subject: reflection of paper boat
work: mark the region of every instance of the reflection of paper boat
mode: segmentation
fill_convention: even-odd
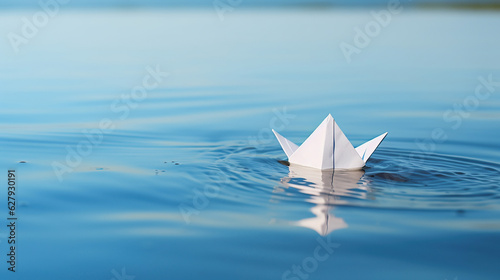
[[[363,144],[355,149],[339,127],[331,115],[328,115],[325,119],[305,141],[300,147],[285,138],[273,130],[274,133],[287,156],[291,164],[296,164],[315,168],[323,170],[334,169],[361,169],[386,136],[387,132]]]
[[[340,172],[342,171],[325,171],[299,166],[290,166],[290,171],[288,177],[283,178],[282,184],[287,187],[297,188],[300,192],[311,195],[307,201],[316,204],[311,210],[315,217],[301,220],[294,222],[295,225],[312,229],[319,233],[320,235],[325,236],[332,232],[332,231],[348,227],[347,223],[341,218],[335,217],[331,212],[334,204],[342,204],[342,200],[336,200],[336,196],[354,196],[352,189],[363,189],[368,190],[368,188],[357,183],[365,172],[361,170]],[[361,192],[362,198],[366,198],[366,193]],[[360,198],[358,191],[356,197]]]

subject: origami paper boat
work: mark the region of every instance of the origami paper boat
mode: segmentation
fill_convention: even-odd
[[[287,156],[290,163],[324,170],[335,169],[361,169],[386,136],[387,132],[355,148],[353,146],[344,134],[330,114],[316,129],[304,142],[300,147],[279,134],[274,129],[272,130]]]

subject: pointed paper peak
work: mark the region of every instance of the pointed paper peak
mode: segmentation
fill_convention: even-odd
[[[329,169],[358,169],[362,168],[368,159],[388,133],[386,133],[366,143],[355,149],[335,121],[330,113],[324,120],[304,142],[299,146],[290,141],[273,130],[272,130],[286,154],[290,163],[324,170]]]
[[[370,157],[387,135],[388,134],[387,132],[357,147],[356,150],[361,158],[366,163],[367,161]]]
[[[289,157],[297,150],[299,146],[290,141],[282,136],[273,129],[272,130],[279,142],[282,148],[285,152],[287,156],[288,157]]]
[[[329,125],[335,123],[335,119],[330,115],[332,114],[328,114],[328,116],[323,120],[322,124]],[[321,127],[321,124],[320,125]]]

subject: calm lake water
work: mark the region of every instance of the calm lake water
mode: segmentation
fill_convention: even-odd
[[[16,273],[8,272],[7,184],[0,193],[1,225],[1,279],[458,279],[497,279],[500,272],[500,84],[500,41],[497,36],[500,17],[495,11],[402,10],[347,62],[339,44],[353,44],[356,31],[374,20],[369,10],[236,10],[226,13],[222,22],[214,10],[159,10],[62,10],[14,53],[7,36],[11,31],[21,35],[24,17],[31,18],[36,11],[1,11],[0,88],[2,109],[0,113],[0,162],[4,169],[16,169],[17,181]],[[390,133],[362,171],[329,173],[286,166],[278,161],[287,159],[271,132],[272,127],[297,144],[302,143],[330,112],[355,146],[386,132]]]

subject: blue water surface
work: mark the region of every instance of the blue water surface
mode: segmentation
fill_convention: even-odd
[[[370,10],[234,9],[222,18],[212,9],[62,10],[16,50],[8,39],[10,33],[22,34],[23,17],[32,18],[34,10],[1,11],[0,74],[0,161],[4,171],[15,168],[17,176],[16,273],[7,270],[8,227],[0,226],[1,279],[452,279],[497,279],[500,272],[500,84],[500,41],[496,35],[500,20],[498,12],[458,10],[412,10],[403,7],[367,44],[347,58],[341,48],[342,42],[355,46],[356,32],[375,20]],[[390,133],[361,172],[322,172],[285,165],[286,156],[270,131],[274,129],[299,145],[331,113],[355,147],[385,132]],[[7,184],[0,193],[1,224],[7,224]]]

